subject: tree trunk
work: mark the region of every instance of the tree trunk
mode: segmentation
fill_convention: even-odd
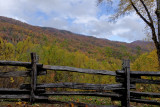
[[[157,51],[157,55],[159,64],[158,70],[160,70],[160,46],[159,43],[157,49],[156,47]]]
[[[158,59],[159,63],[159,70],[160,68],[160,0],[157,0],[157,8],[156,12],[158,23],[157,21],[158,25],[158,44],[157,45],[159,46],[156,46]]]

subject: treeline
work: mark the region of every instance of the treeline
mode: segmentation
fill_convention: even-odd
[[[30,53],[32,52],[36,52],[39,56],[39,63],[45,64],[48,65],[55,65],[68,66],[82,68],[96,69],[109,70],[115,70],[120,69],[121,65],[121,61],[112,57],[107,57],[106,60],[102,61],[97,61],[96,58],[90,58],[86,55],[83,53],[78,51],[74,52],[70,52],[67,50],[62,48],[54,42],[52,44],[47,42],[42,44],[38,44],[33,42],[33,41],[29,36],[28,38],[22,41],[20,41],[15,44],[6,41],[1,38],[0,39],[0,60],[24,61],[30,62]],[[69,82],[71,81],[85,83],[83,82],[94,83],[104,83],[108,82],[115,80],[111,77],[109,77],[83,74],[83,75],[78,73],[74,73],[62,72],[52,71],[48,73],[48,76],[41,76],[38,81],[45,82]],[[30,81],[29,78],[12,78],[12,77],[8,79],[1,79],[1,87],[16,87],[21,83]],[[24,68],[10,67],[2,67],[0,68],[1,72],[8,71],[25,70]]]
[[[14,19],[2,18],[2,20],[0,16],[0,25],[1,23],[0,30],[0,37],[7,41],[8,42],[12,43],[14,45],[22,41],[25,41],[29,36],[33,44],[40,44],[42,45],[51,44],[55,43],[57,46],[70,52],[75,52],[79,51],[79,52],[84,54],[88,56],[89,58],[96,59],[99,61],[107,60],[106,59],[107,56],[122,60],[124,58],[130,59],[133,61],[135,60],[137,56],[138,56],[142,53],[146,52],[146,50],[138,46],[127,46],[127,44],[119,42],[113,42],[101,39],[98,39],[91,37],[82,36],[71,33],[70,32],[57,30],[53,28],[47,28],[32,26],[18,21],[12,20]]]
[[[68,66],[82,68],[96,69],[107,70],[115,71],[116,70],[121,69],[121,60],[112,57],[110,54],[112,54],[112,51],[108,50],[107,51],[106,55],[105,60],[97,60],[97,58],[91,58],[89,57],[85,54],[79,51],[71,52],[66,49],[63,49],[56,41],[56,40],[51,43],[45,38],[43,39],[43,43],[38,43],[34,42],[34,40],[29,37],[27,37],[27,39],[20,41],[16,43],[12,43],[0,38],[0,60],[6,60],[19,61],[30,62],[30,53],[32,52],[36,52],[39,56],[39,63],[41,63],[47,65],[55,65]],[[38,78],[38,82],[44,83],[69,82],[86,83],[103,84],[110,84],[115,83],[115,78],[110,76],[92,75],[76,73],[65,72],[59,71],[49,71],[47,75],[48,76],[41,76]],[[156,51],[151,51],[153,52],[143,54],[138,57],[135,61],[131,63],[131,70],[138,71],[157,71],[159,70],[158,66],[158,62],[156,54]],[[28,83],[30,82],[30,78],[26,77],[14,77],[9,78],[0,78],[0,87],[7,88],[16,88],[20,86],[20,84],[24,83]],[[137,86],[139,90],[138,91],[160,92],[158,91],[160,87],[160,86],[156,85],[138,84]],[[0,72],[15,71],[23,71],[28,69],[17,67],[0,67]],[[151,80],[152,79],[156,80],[160,79],[159,77],[151,77]],[[150,78],[146,77],[141,77],[145,79],[150,79]]]

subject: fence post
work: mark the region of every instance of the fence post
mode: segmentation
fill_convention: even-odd
[[[123,84],[125,88],[124,95],[124,100],[121,101],[122,106],[126,107],[130,107],[130,60],[123,60],[123,62],[122,66],[124,71],[125,71],[124,75],[124,79],[125,79]]]
[[[36,66],[37,61],[37,57],[36,53],[31,53],[31,91],[30,102],[33,103],[35,102],[35,93],[36,89],[37,77],[37,64]]]

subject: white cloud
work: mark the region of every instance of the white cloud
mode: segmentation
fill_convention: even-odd
[[[98,21],[90,22],[88,22],[88,25],[90,29],[88,33],[91,35],[95,35],[96,37],[105,38],[110,38],[108,39],[119,36],[119,38],[124,39],[126,41],[131,42],[135,40],[141,40],[145,38],[144,32],[143,32],[145,25],[138,16],[134,13],[131,14],[127,16],[123,17],[122,17],[115,22],[113,23],[105,21],[107,20],[108,16],[102,16],[103,18],[100,17]],[[114,38],[115,40],[117,39],[115,38]],[[117,40],[119,40],[118,37]]]
[[[68,24],[69,23],[65,20],[60,18],[55,18],[57,17],[51,19],[49,20],[41,22],[43,23],[41,24],[49,27],[52,27],[60,29],[66,29],[66,28]]]
[[[75,24],[85,24],[89,22],[95,22],[99,20],[95,17],[93,17],[87,16],[89,17],[86,16],[84,17],[78,17],[75,19],[76,20],[72,22]]]
[[[122,28],[120,29],[116,29],[112,31],[112,34],[115,35],[123,35],[125,33],[130,32],[130,31],[129,27],[128,29]]]
[[[108,19],[110,15],[103,14],[100,16],[98,16],[100,11],[97,5],[97,0],[45,0],[0,0],[0,15],[3,16],[11,17],[33,25],[38,25],[50,27],[56,27],[54,28],[69,30],[76,33],[91,35],[101,38],[107,38],[111,39],[118,40],[121,38],[121,40],[130,41],[138,40],[139,39],[143,39],[145,36],[143,32],[143,29],[145,26],[138,16],[134,13],[130,15],[121,18],[116,21],[118,22],[113,23],[107,22]]]

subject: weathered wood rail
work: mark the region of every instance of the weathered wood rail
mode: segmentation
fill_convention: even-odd
[[[125,60],[123,61],[122,70],[117,70],[115,73],[114,71],[100,70],[87,69],[77,68],[65,66],[55,66],[39,64],[37,60],[37,57],[35,53],[31,53],[31,62],[8,61],[0,61],[0,66],[16,66],[25,67],[29,70],[25,71],[16,71],[4,72],[0,72],[0,78],[19,77],[30,77],[31,79],[31,83],[29,84],[22,84],[19,88],[15,89],[11,88],[0,88],[0,99],[19,99],[27,101],[31,103],[35,103],[35,102],[39,103],[62,104],[69,104],[71,103],[76,105],[80,107],[85,107],[86,105],[89,107],[100,107],[94,105],[81,103],[77,102],[72,102],[60,101],[52,100],[48,99],[49,96],[62,95],[67,95],[65,96],[72,95],[93,96],[108,97],[112,99],[112,100],[116,100],[121,101],[121,106],[130,107],[130,102],[144,103],[147,104],[160,105],[160,102],[153,100],[144,99],[144,97],[159,98],[160,98],[160,93],[139,92],[135,91],[136,87],[136,83],[149,84],[160,84],[160,80],[142,79],[141,80],[141,76],[156,76],[156,77],[160,76],[160,72],[136,71],[130,71],[130,64],[129,60]],[[51,83],[37,84],[37,76],[42,75],[46,75],[48,70],[60,71],[73,72],[101,75],[106,75],[115,76],[117,84],[99,84],[79,83]],[[59,91],[54,92],[54,91],[50,92],[46,91],[46,88],[65,88],[76,89],[80,89],[83,91],[73,91],[75,92],[67,91]],[[102,107],[107,107],[107,105],[105,106],[99,106]],[[111,106],[116,107],[116,104]]]

